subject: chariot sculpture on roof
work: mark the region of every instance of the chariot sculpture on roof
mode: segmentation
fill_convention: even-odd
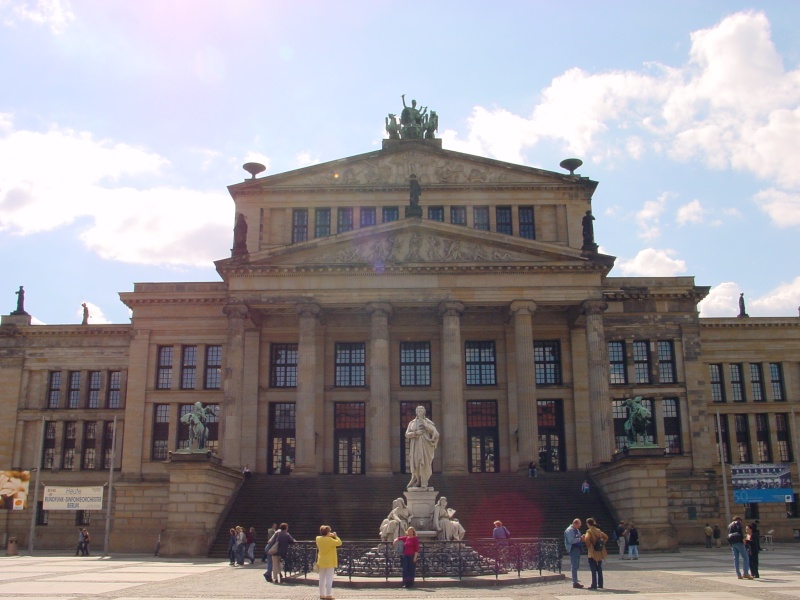
[[[435,139],[435,133],[438,129],[438,116],[435,110],[428,112],[428,107],[418,107],[416,100],[411,99],[411,105],[407,106],[404,93],[401,98],[403,105],[398,124],[396,114],[390,112],[385,121],[385,127],[390,139]]]

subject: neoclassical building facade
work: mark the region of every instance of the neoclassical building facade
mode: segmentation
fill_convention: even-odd
[[[700,533],[699,520],[724,519],[722,460],[728,463],[788,463],[797,480],[796,408],[800,399],[800,318],[699,318],[697,306],[710,290],[690,277],[612,277],[614,258],[597,252],[590,211],[597,182],[579,175],[551,172],[446,150],[438,139],[387,139],[380,150],[276,175],[249,178],[228,188],[236,206],[231,256],[215,262],[221,281],[194,283],[139,283],[119,297],[133,311],[130,325],[32,325],[26,313],[5,315],[0,330],[0,469],[35,469],[52,485],[102,485],[113,460],[116,474],[111,541],[120,550],[150,550],[158,532],[173,525],[177,473],[170,454],[188,445],[188,428],[180,419],[198,401],[216,411],[208,432],[217,470],[203,482],[221,512],[244,464],[259,473],[312,477],[320,473],[377,475],[407,472],[405,427],[422,404],[442,434],[433,472],[465,476],[524,471],[533,460],[551,472],[587,470],[614,509],[666,537],[665,548]],[[658,451],[634,457],[625,446],[626,399],[640,395],[653,416],[648,433]],[[38,511],[37,543],[57,547],[76,516]],[[787,538],[799,527],[794,499],[785,505],[749,507]],[[17,531],[27,517],[12,514],[5,533]]]

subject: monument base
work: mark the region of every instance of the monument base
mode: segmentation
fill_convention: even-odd
[[[406,505],[413,516],[408,523],[416,529],[419,537],[421,531],[430,531],[434,529],[432,521],[432,516],[438,493],[432,488],[429,487],[424,489],[420,488],[413,488],[407,489],[404,493],[406,500]]]

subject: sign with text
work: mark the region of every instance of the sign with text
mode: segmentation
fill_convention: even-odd
[[[16,470],[0,471],[0,510],[22,510],[26,507],[29,490],[30,471],[22,471]]]
[[[101,510],[103,503],[103,486],[83,487],[67,487],[45,486],[44,490],[43,507],[44,510]]]
[[[752,503],[782,503],[787,501],[787,497],[793,496],[793,491],[789,464],[740,464],[731,466],[731,475],[734,492],[734,501],[739,504]]]

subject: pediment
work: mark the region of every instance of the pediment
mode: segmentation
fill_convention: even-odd
[[[586,264],[586,259],[573,249],[489,232],[479,232],[458,226],[419,219],[408,219],[365,229],[361,229],[328,238],[314,240],[278,249],[250,255],[249,267],[281,266],[286,267],[367,266],[428,267],[434,265],[541,265],[561,263]]]
[[[338,187],[344,188],[359,187],[369,187],[373,188],[407,186],[409,175],[415,174],[423,187],[428,186],[446,187],[453,185],[487,186],[508,185],[573,185],[577,183],[593,187],[598,184],[584,177],[568,175],[443,149],[436,145],[410,141],[399,141],[381,150],[283,173],[251,180],[230,187],[231,193],[303,188]]]

